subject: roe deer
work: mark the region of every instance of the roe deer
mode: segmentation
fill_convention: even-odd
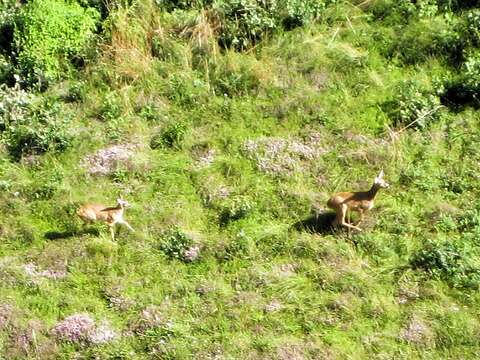
[[[95,204],[86,204],[80,207],[76,214],[84,221],[87,222],[97,222],[97,221],[106,223],[109,227],[112,238],[112,240],[115,240],[115,235],[114,226],[117,224],[122,224],[126,226],[129,230],[134,231],[134,229],[123,218],[124,211],[127,207],[131,207],[129,203],[121,198],[117,198],[117,207],[107,207],[103,205]]]
[[[340,192],[333,195],[327,202],[327,206],[336,211],[336,217],[332,225],[341,225],[359,231],[363,231],[358,226],[363,219],[365,211],[370,210],[374,205],[374,200],[377,193],[381,188],[388,188],[389,184],[383,179],[384,173],[382,169],[378,176],[374,180],[372,187],[368,191],[356,192]],[[357,211],[361,217],[355,225],[346,222],[345,217],[348,211]]]

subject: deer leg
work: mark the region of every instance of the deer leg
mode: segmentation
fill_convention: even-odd
[[[364,217],[364,211],[362,210],[357,211],[359,212],[360,217],[358,221],[354,225],[358,227],[359,224],[363,221]]]
[[[121,220],[120,223],[126,226],[130,231],[135,232],[135,231],[130,225],[127,221],[123,220]]]
[[[345,204],[343,204],[340,210],[341,212],[341,220],[340,224],[343,226],[359,231],[363,231],[358,227],[350,224],[345,221],[345,216],[348,209],[348,206]]]
[[[108,225],[109,227],[112,239],[112,241],[115,241],[115,237],[114,224],[110,224]]]

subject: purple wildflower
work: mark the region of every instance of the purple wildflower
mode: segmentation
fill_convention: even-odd
[[[418,319],[412,319],[407,326],[407,327],[402,330],[401,334],[401,338],[407,342],[416,343],[425,343],[429,341],[432,335],[430,330],[426,324],[422,321]]]
[[[255,161],[259,170],[267,173],[288,175],[297,170],[304,160],[313,160],[325,152],[320,146],[320,137],[316,134],[305,140],[301,140],[278,138],[262,138],[255,140],[246,140],[243,145],[243,150],[250,159]]]
[[[13,310],[13,309],[12,305],[4,303],[0,303],[0,330],[1,330],[7,326],[10,320]]]
[[[82,163],[88,170],[89,174],[103,176],[108,175],[115,171],[118,164],[126,162],[134,155],[134,151],[138,146],[134,144],[124,144],[120,145],[113,145],[107,148],[98,150],[96,153],[86,156]]]
[[[66,318],[62,321],[56,324],[53,329],[53,333],[61,340],[66,340],[72,342],[79,342],[87,340],[89,333],[93,330],[95,326],[94,321],[88,314],[75,314]]]
[[[210,149],[200,156],[199,157],[197,161],[197,167],[200,168],[205,168],[211,165],[215,159],[216,152],[214,149]]]
[[[89,342],[95,345],[104,344],[112,341],[118,338],[118,334],[110,327],[108,323],[103,323],[97,327],[92,331],[91,330],[88,336],[88,338]]]
[[[134,322],[130,324],[129,328],[133,333],[138,334],[144,334],[148,330],[153,328],[162,326],[165,322],[163,317],[161,314],[159,307],[154,305],[150,305],[141,311],[138,317]]]
[[[38,271],[36,265],[32,263],[28,263],[23,267],[26,274],[31,277],[35,278],[39,277],[43,277],[56,280],[64,278],[68,275],[67,274],[65,270],[51,269],[44,270],[42,271]]]
[[[274,300],[269,303],[270,304],[265,305],[264,310],[267,312],[275,312],[281,310],[283,306],[282,305],[281,303],[276,300]]]
[[[200,252],[200,246],[196,245],[194,245],[185,250],[184,255],[184,260],[192,262],[199,258]]]

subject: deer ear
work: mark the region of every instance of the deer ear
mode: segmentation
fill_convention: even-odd
[[[377,178],[382,179],[384,177],[384,173],[383,168],[378,175]]]

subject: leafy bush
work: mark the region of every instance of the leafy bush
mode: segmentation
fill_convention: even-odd
[[[405,23],[409,21],[413,18],[420,18],[433,17],[441,11],[444,12],[453,11],[471,8],[478,4],[478,0],[393,0],[380,0],[372,2],[370,6],[370,10],[377,19],[384,19],[393,24]]]
[[[60,78],[63,71],[68,69],[72,59],[85,57],[87,46],[94,33],[99,15],[95,9],[91,8],[85,9],[76,3],[57,0],[34,0],[29,2],[21,9],[14,35],[15,43],[18,49],[18,63],[20,71],[29,85],[37,84],[44,85],[43,83]]]
[[[65,101],[66,100],[70,102],[82,102],[85,100],[87,92],[86,86],[86,82],[78,81],[73,84],[69,87],[68,93],[65,97]]]
[[[168,11],[172,11],[176,9],[181,9],[202,8],[212,4],[213,0],[156,0],[156,4],[160,7]]]
[[[458,28],[458,24],[450,18],[436,18],[430,21],[424,21],[412,22],[408,26],[401,30],[400,35],[395,37],[394,40],[387,50],[385,55],[389,57],[395,57],[407,64],[414,64],[426,61],[433,57],[443,57],[453,64],[458,64],[461,60],[463,56],[463,51],[466,45],[462,33]]]
[[[246,197],[242,196],[236,196],[227,199],[223,204],[221,211],[220,218],[220,222],[223,224],[246,217],[251,213],[253,209],[253,205],[251,201]]]
[[[225,61],[225,63],[218,65],[211,81],[216,93],[226,95],[230,97],[247,95],[256,92],[260,86],[260,79],[249,64],[240,60],[236,63],[232,61]]]
[[[465,24],[463,25],[463,29],[461,29],[462,35],[469,42],[473,45],[478,47],[480,44],[480,10],[477,9],[467,12],[464,17],[465,19]]]
[[[152,137],[150,144],[151,148],[154,149],[161,147],[174,148],[179,148],[187,131],[186,125],[180,122],[176,122],[169,125],[163,129],[157,134]]]
[[[450,242],[441,243],[436,241],[432,241],[427,243],[424,247],[413,255],[410,261],[411,266],[416,269],[423,269],[430,277],[441,279],[447,282],[453,287],[466,288],[470,287],[474,288],[478,288],[480,281],[480,267],[475,263],[472,249],[468,249],[466,245],[459,245],[458,243]]]
[[[23,154],[42,153],[50,150],[61,151],[67,148],[71,141],[71,136],[68,131],[69,119],[65,115],[60,116],[60,107],[58,103],[47,100],[49,99],[38,100],[32,95],[22,90],[3,87],[0,90],[0,139],[6,146],[12,157],[19,159]]]
[[[117,119],[121,116],[122,112],[121,100],[115,92],[109,92],[105,97],[102,102],[99,112],[100,118],[105,121],[109,121]]]
[[[172,259],[176,259],[184,261],[192,261],[188,258],[189,252],[194,246],[194,242],[192,238],[186,234],[178,227],[174,226],[166,231],[162,236],[160,246],[160,250],[168,257]]]
[[[422,88],[418,82],[409,80],[403,82],[396,87],[394,93],[397,94],[395,99],[384,103],[382,106],[392,120],[395,126],[408,125],[419,128],[425,127],[430,122],[437,120],[440,114],[440,102],[437,96]]]
[[[276,30],[283,29],[289,30],[299,26],[305,25],[320,16],[326,5],[325,1],[315,0],[286,0],[282,1],[270,0],[265,1],[259,0],[217,0],[214,4],[214,8],[218,15],[222,24],[219,38],[219,43],[224,47],[232,47],[238,49],[245,49],[255,44],[266,35]]]
[[[0,0],[0,53],[7,56],[11,54],[13,38],[15,20],[18,10],[16,6],[15,1],[11,0]]]

